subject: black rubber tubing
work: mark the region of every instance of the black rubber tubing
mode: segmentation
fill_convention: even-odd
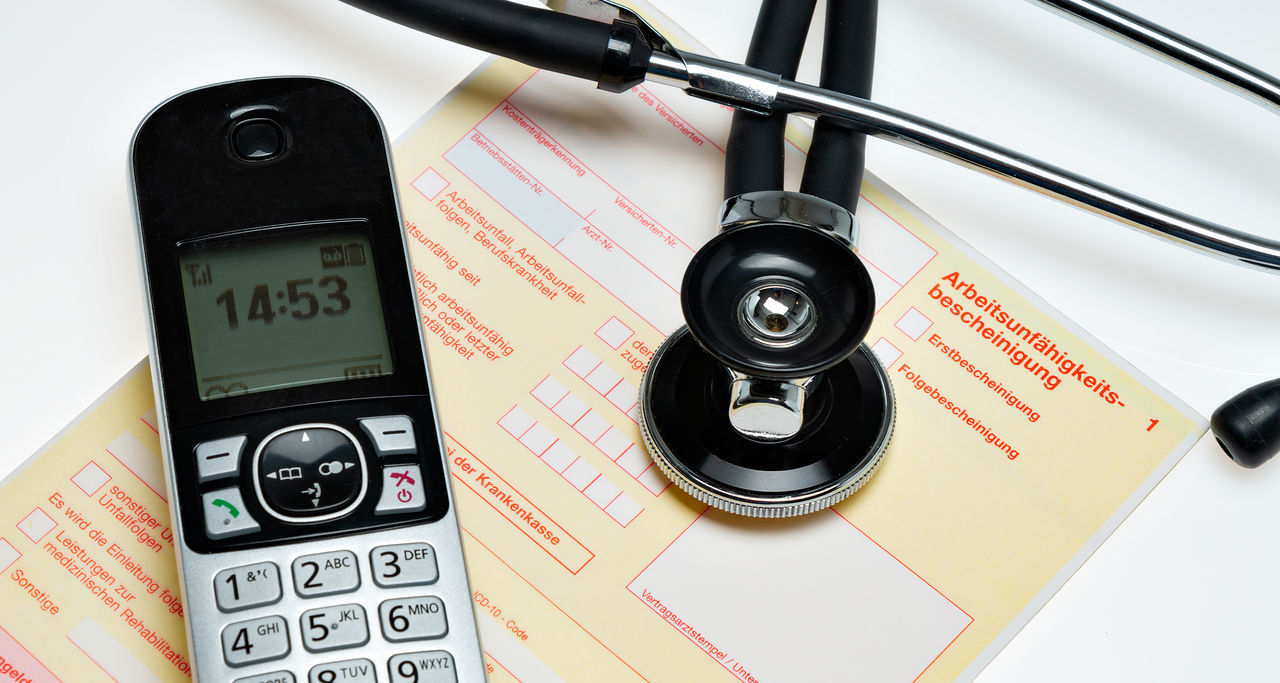
[[[873,74],[878,6],[878,0],[829,0],[824,39],[822,70],[820,83],[822,87],[863,98],[870,98]],[[816,121],[813,137],[802,180],[801,192],[817,196],[855,211],[864,169],[866,136],[827,117],[821,117]]]
[[[766,116],[734,111],[726,151],[724,196],[728,198],[749,192],[782,190],[784,165],[783,149],[786,120],[785,113]],[[787,79],[794,80],[815,6],[817,0],[762,0],[745,64],[776,73]]]
[[[609,24],[548,10],[529,7],[502,0],[343,0],[345,3],[411,28],[464,45],[540,68],[599,82],[612,29]]]

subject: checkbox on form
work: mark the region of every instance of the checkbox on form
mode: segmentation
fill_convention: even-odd
[[[536,420],[519,406],[515,406],[505,415],[500,419],[498,424],[512,436],[518,439],[534,425]]]
[[[42,538],[56,527],[54,520],[41,509],[36,508],[17,524],[18,529],[34,543],[38,543]]]
[[[917,309],[911,306],[895,324],[897,328],[913,340],[918,341],[921,336],[933,325],[933,322]]]
[[[601,365],[600,359],[594,354],[580,345],[562,364],[580,378],[585,378],[594,370]]]
[[[883,338],[881,338],[872,345],[871,349],[881,362],[884,367],[888,368],[902,356],[903,352],[887,340]]]
[[[94,462],[90,461],[87,465],[71,478],[71,481],[88,496],[94,496],[112,477]]]
[[[5,572],[15,562],[22,557],[21,553],[4,539],[0,537],[0,572]]]
[[[412,186],[427,199],[432,201],[448,186],[449,182],[432,168],[428,167],[412,182]]]
[[[615,317],[611,317],[605,324],[596,331],[596,336],[606,343],[612,348],[616,350],[632,336],[634,332],[630,327],[623,323]]]

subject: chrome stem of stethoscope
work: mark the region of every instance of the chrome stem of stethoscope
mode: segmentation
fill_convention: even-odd
[[[647,78],[682,88],[691,95],[756,112],[784,112],[802,115],[835,117],[853,123],[861,131],[991,175],[1174,242],[1213,257],[1270,272],[1280,271],[1280,243],[1238,231],[1185,214],[937,123],[874,102],[793,81],[739,64],[690,53],[653,53]]]
[[[1280,113],[1280,82],[1271,76],[1216,50],[1170,31],[1141,17],[1109,4],[1090,0],[1027,0],[1071,21],[1150,55],[1168,64],[1270,109],[1275,113]]]

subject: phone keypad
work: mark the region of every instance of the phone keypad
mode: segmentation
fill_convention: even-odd
[[[360,578],[355,553],[346,550],[302,556],[292,562],[292,572],[295,590],[300,597],[308,598],[352,592],[360,587]]]
[[[258,532],[261,527],[247,510],[240,492],[238,488],[230,487],[202,494],[202,504],[206,534],[211,539],[218,539]]]
[[[224,658],[227,664],[234,667],[283,658],[291,651],[286,622],[282,617],[274,615],[230,624],[222,632],[221,639]]]
[[[371,571],[375,584],[384,587],[426,585],[436,582],[439,576],[437,563],[434,549],[427,543],[411,543],[376,547],[370,554]]]
[[[224,612],[230,612],[277,603],[282,597],[279,569],[274,563],[264,562],[220,571],[215,577],[214,582],[215,599],[219,609]]]
[[[388,665],[391,683],[456,683],[457,679],[454,661],[450,653],[443,651],[425,651],[396,655],[390,659]]]
[[[359,647],[369,643],[371,632],[365,606],[354,603],[321,606],[301,612],[297,623],[303,647],[312,654]],[[223,655],[228,665],[237,667],[284,658],[291,651],[285,616],[271,615],[230,624],[222,632]],[[442,638],[449,632],[444,602],[436,596],[415,596],[385,600],[378,607],[381,635],[386,641],[399,642]],[[417,542],[378,546],[369,552],[371,574],[378,587],[389,588],[432,584],[440,579],[435,549],[428,543]],[[228,612],[275,604],[283,598],[280,571],[275,563],[263,562],[220,571],[213,581],[218,609]],[[361,584],[358,557],[346,550],[300,556],[292,562],[292,577],[296,594],[307,599],[356,591]],[[452,654],[442,650],[397,654],[387,662],[389,679],[394,682],[453,683],[457,680]],[[318,665],[308,671],[308,683],[355,683],[378,680],[374,664],[369,659],[352,659]],[[290,671],[280,671],[237,679],[234,683],[296,683]]]
[[[301,617],[300,624],[304,647],[311,652],[321,652],[364,645],[369,639],[369,631],[364,608],[357,604],[345,604],[331,607],[318,608],[304,612]]]

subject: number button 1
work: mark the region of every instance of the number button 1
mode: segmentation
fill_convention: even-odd
[[[240,666],[283,658],[288,655],[290,648],[286,622],[281,616],[269,616],[251,620],[233,623],[224,628],[221,635],[222,647],[225,661],[230,666]]]
[[[274,603],[279,601],[282,596],[278,566],[270,562],[264,562],[220,571],[214,578],[215,597],[218,608],[224,612],[231,612]]]
[[[380,620],[384,636],[391,641],[423,640],[444,637],[448,631],[444,604],[438,597],[424,596],[383,601],[379,607]]]
[[[344,550],[305,556],[295,559],[292,564],[292,571],[295,590],[299,596],[306,598],[356,591],[360,585],[360,580],[355,553]]]
[[[409,543],[396,545],[380,546],[372,550],[370,556],[373,578],[376,584],[382,587],[421,585],[434,583],[438,578],[438,569],[434,549],[426,543]]]

